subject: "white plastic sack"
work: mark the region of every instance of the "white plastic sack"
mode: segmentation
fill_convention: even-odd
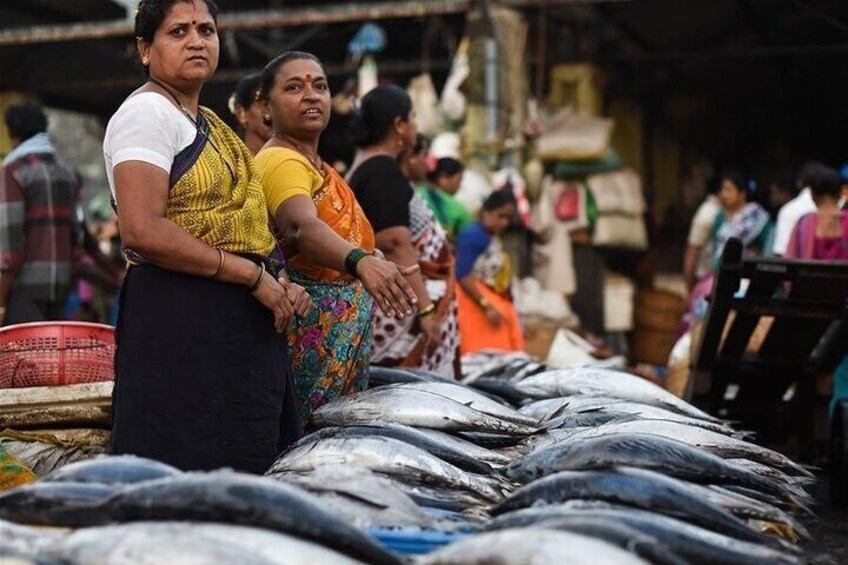
[[[528,277],[521,280],[514,281],[512,286],[513,300],[516,310],[521,317],[545,319],[572,327],[578,325],[578,320],[565,298],[561,293],[555,291],[543,289],[540,281],[532,277]]]
[[[562,369],[579,365],[585,365],[596,361],[583,346],[572,338],[574,334],[561,329],[557,331],[550,349],[548,357],[545,363],[551,368],[556,369]]]
[[[469,40],[465,37],[461,42],[453,61],[451,70],[446,81],[441,94],[441,110],[447,118],[456,122],[460,122],[464,119],[467,108],[467,99],[460,89],[470,75],[470,68],[468,56]]]
[[[629,278],[618,275],[608,274],[604,281],[604,323],[606,332],[626,332],[633,330],[635,285]]]
[[[642,216],[600,215],[596,222],[593,234],[593,244],[600,247],[617,247],[644,250],[648,248],[648,239],[647,230]]]
[[[462,182],[455,198],[466,207],[473,217],[477,216],[485,199],[492,193],[493,189],[488,179],[481,173],[470,168],[466,168],[463,175]]]
[[[627,169],[619,171],[592,175],[586,181],[591,192],[599,214],[613,213],[631,215],[642,215],[646,209],[640,176],[634,170]]]

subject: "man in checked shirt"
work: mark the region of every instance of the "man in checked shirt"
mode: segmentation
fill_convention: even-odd
[[[80,231],[74,212],[81,185],[77,172],[58,158],[55,147],[47,134],[47,119],[41,108],[33,103],[16,103],[6,109],[5,120],[14,149],[4,158],[0,179],[0,326],[36,321],[63,319],[65,304],[72,287],[72,265]]]

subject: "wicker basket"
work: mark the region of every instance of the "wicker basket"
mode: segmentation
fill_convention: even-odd
[[[111,326],[79,322],[39,322],[10,326],[0,330],[0,388],[52,386],[114,380],[113,362],[114,358],[114,330]]]
[[[641,327],[637,327],[633,337],[631,349],[631,355],[633,360],[657,366],[665,366],[675,342],[674,337],[674,333],[664,330],[657,330]]]
[[[637,328],[647,328],[658,330],[676,331],[685,312],[685,300],[677,295],[666,291],[654,290],[642,290],[637,293],[635,315],[636,324]]]

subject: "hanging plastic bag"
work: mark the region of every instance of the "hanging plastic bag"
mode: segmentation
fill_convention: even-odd
[[[438,97],[430,73],[425,72],[411,80],[407,89],[416,112],[418,131],[431,138],[442,132],[444,128],[443,118],[438,105]]]
[[[461,89],[470,74],[470,68],[468,55],[469,41],[467,37],[461,41],[453,60],[451,70],[441,93],[441,110],[448,119],[459,122],[464,119],[467,107],[467,100]]]
[[[358,71],[358,97],[360,100],[369,92],[378,86],[378,70],[376,61],[372,55],[366,55]]]

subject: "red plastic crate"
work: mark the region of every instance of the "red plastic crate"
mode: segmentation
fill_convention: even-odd
[[[114,328],[107,325],[79,322],[37,322],[11,326],[0,329],[0,388],[10,388],[65,385],[114,380]]]

